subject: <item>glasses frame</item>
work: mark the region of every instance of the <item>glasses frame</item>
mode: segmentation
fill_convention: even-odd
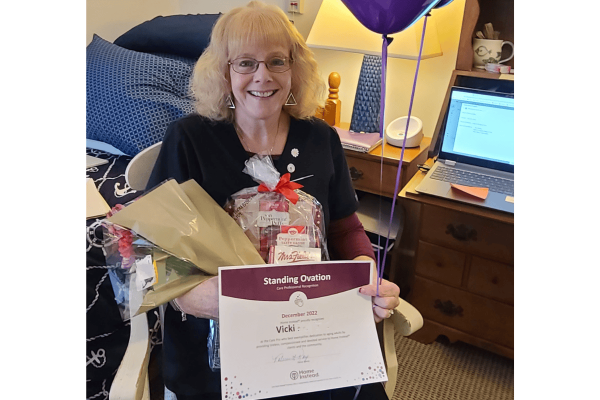
[[[228,64],[236,73],[241,74],[251,74],[257,71],[260,64],[264,63],[266,67],[270,72],[275,73],[281,73],[286,72],[290,70],[292,66],[293,60],[292,58],[275,56],[267,60],[260,61],[255,59],[251,57],[239,57],[235,59],[228,62]],[[238,72],[233,65],[233,61],[244,59],[252,60],[256,62],[256,67],[253,71],[249,72]],[[281,71],[272,71],[267,63],[269,61],[274,58],[278,58],[289,61],[288,69]]]

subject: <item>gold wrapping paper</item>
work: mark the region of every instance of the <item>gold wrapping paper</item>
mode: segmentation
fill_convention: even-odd
[[[184,261],[180,267],[185,268],[185,260],[198,267],[198,271],[189,270],[190,274],[172,276],[167,283],[160,273],[157,284],[145,295],[142,305],[135,315],[149,310],[180,296],[212,276],[217,275],[219,266],[228,266],[264,264],[263,260],[250,241],[233,219],[192,179],[180,185],[174,180],[169,180],[147,193],[109,218],[108,221],[134,231],[164,251],[155,250],[154,257],[159,271],[165,271],[165,262],[176,262],[168,255],[173,255]]]

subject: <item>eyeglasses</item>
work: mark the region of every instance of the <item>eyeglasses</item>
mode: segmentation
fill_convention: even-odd
[[[239,58],[229,62],[234,71],[241,74],[248,74],[256,72],[260,63],[264,63],[268,70],[275,73],[281,73],[289,70],[291,67],[292,60],[288,58],[276,56],[264,61],[258,61],[252,58]]]

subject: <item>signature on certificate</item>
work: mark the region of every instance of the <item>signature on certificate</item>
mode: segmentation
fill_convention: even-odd
[[[290,361],[306,362],[310,356],[303,353],[299,354],[287,354],[281,353],[273,357],[273,361],[274,363]]]

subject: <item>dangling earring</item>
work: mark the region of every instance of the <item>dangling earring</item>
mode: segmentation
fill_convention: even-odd
[[[236,108],[234,103],[233,103],[232,99],[230,95],[229,94],[225,100],[226,106],[230,109],[234,109]]]
[[[296,100],[291,91],[290,92],[285,104],[284,105],[288,106],[292,106],[297,105],[297,104]]]

